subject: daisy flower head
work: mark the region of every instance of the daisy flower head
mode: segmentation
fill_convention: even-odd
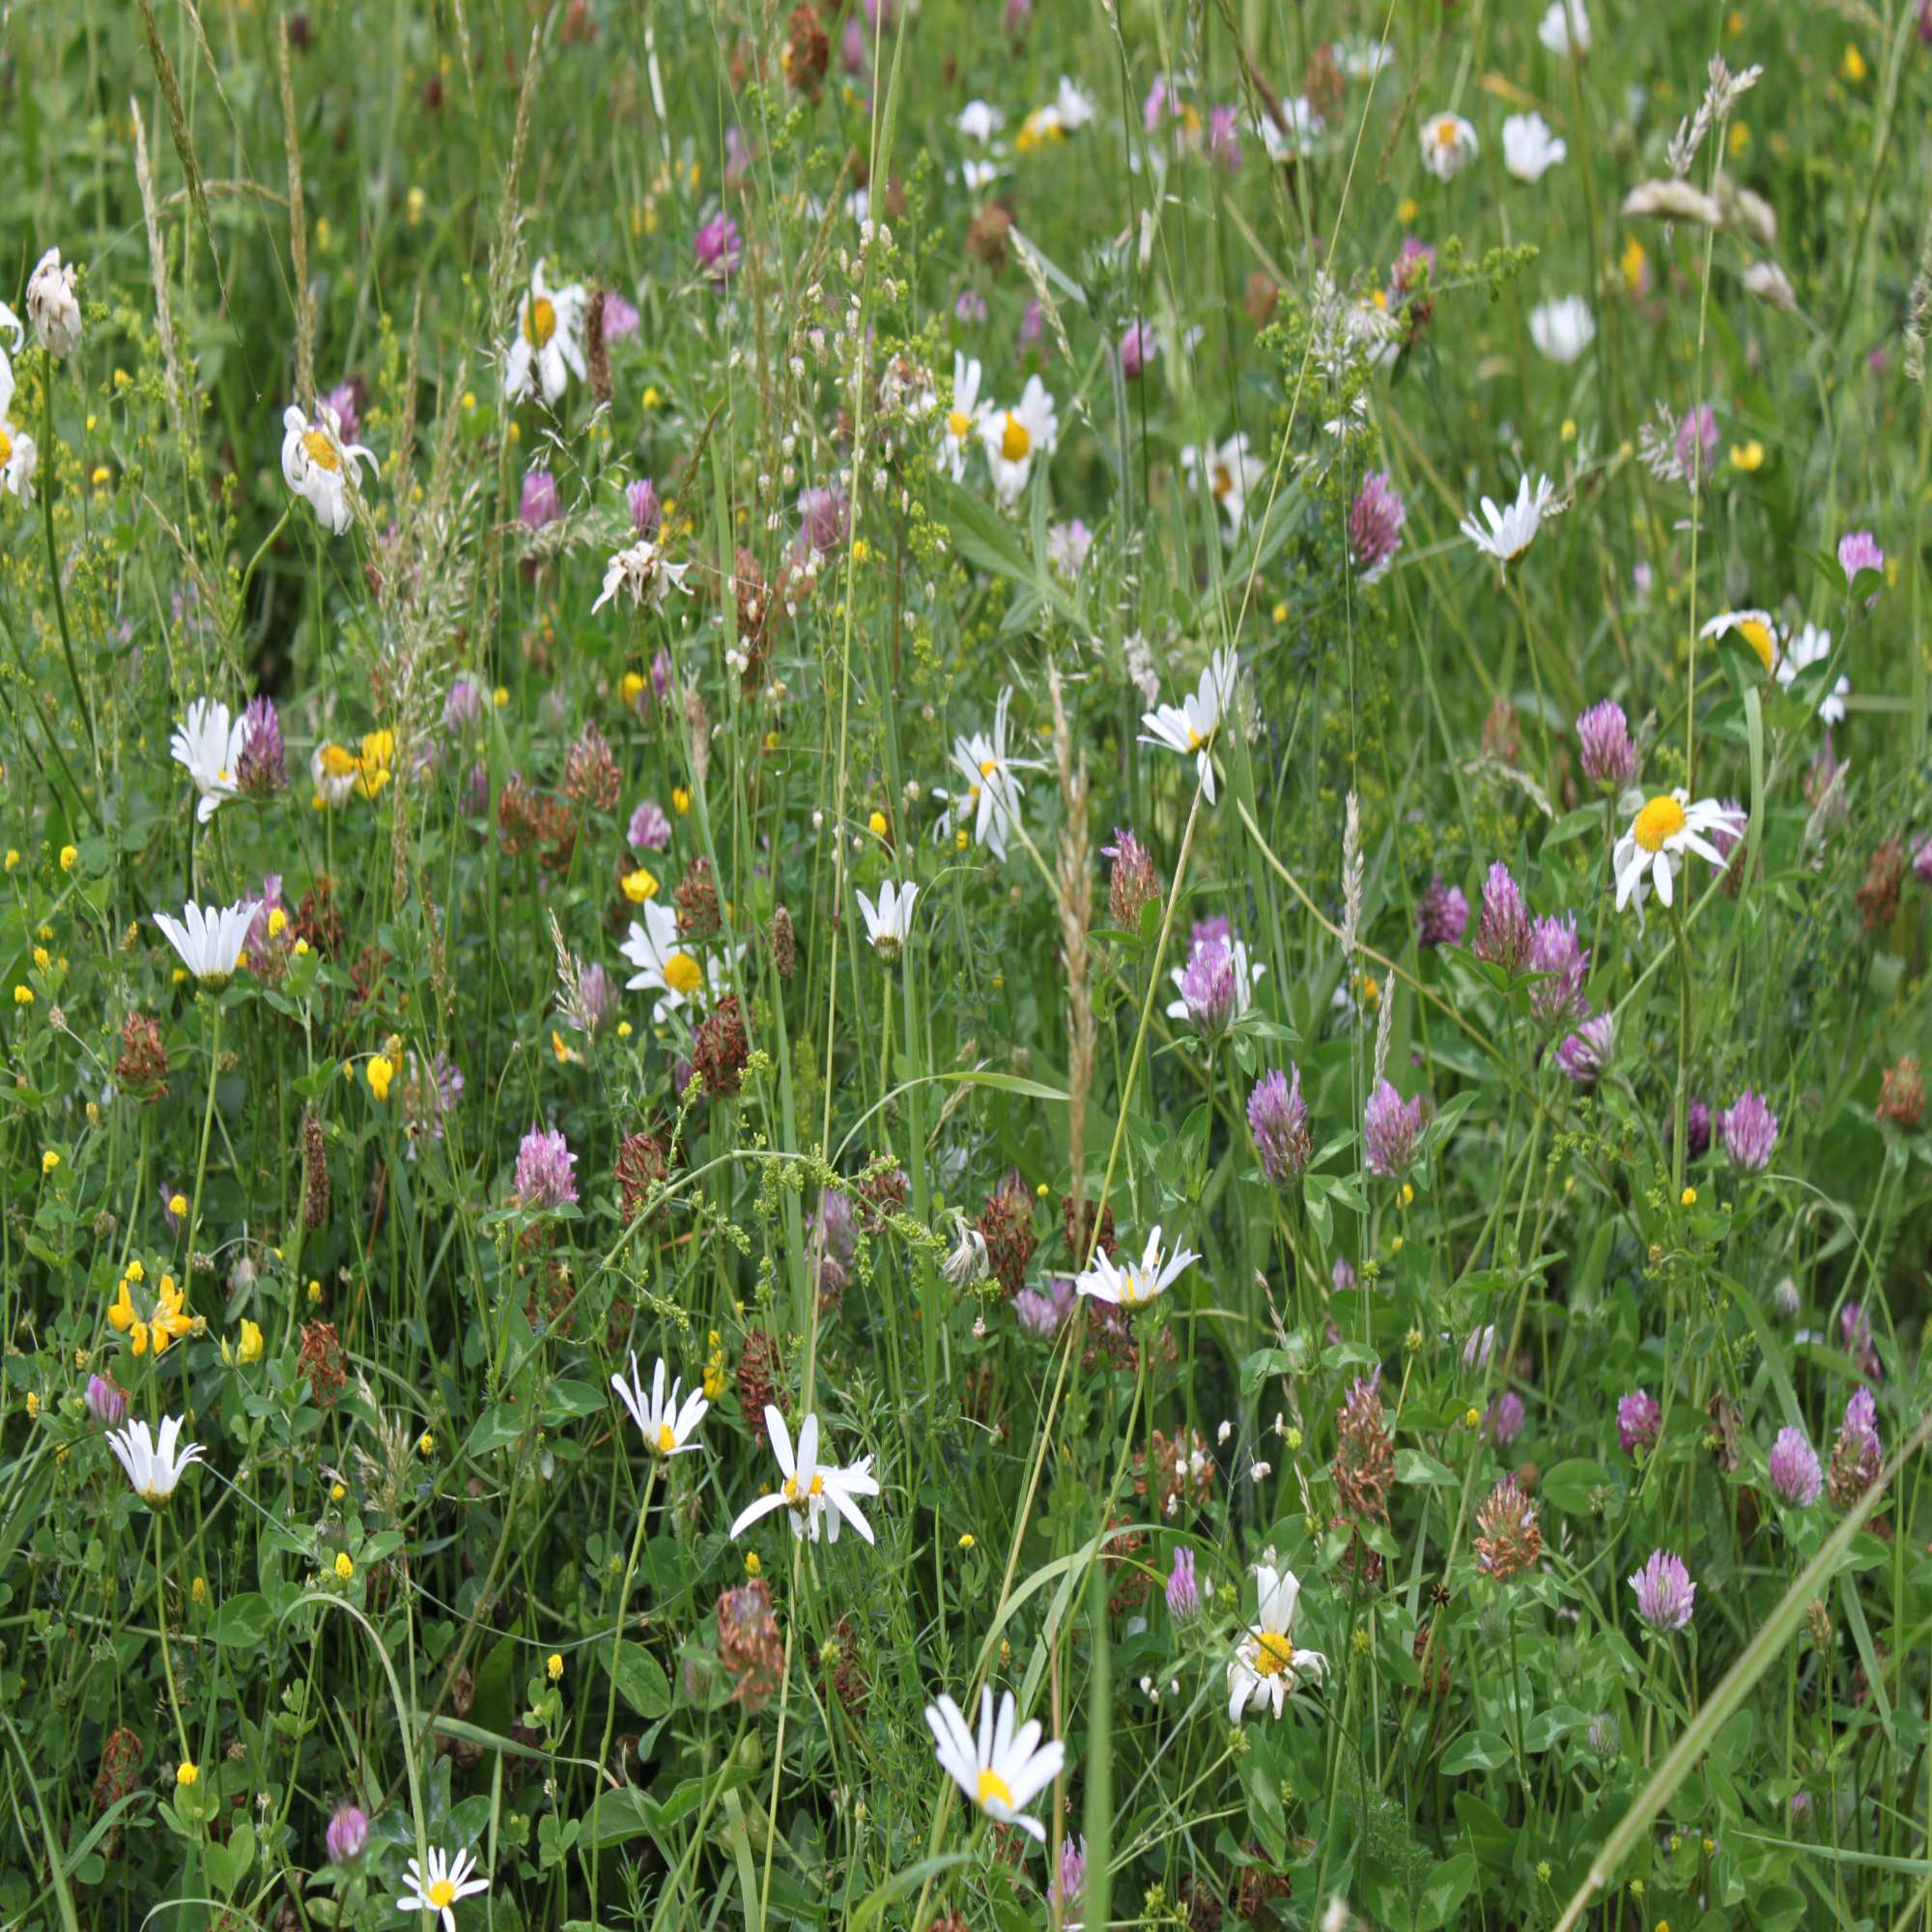
[[[1591,51],[1592,33],[1584,0],[1551,0],[1538,27],[1538,37],[1545,49],[1561,58],[1566,57],[1581,60]]]
[[[781,1508],[789,1511],[794,1539],[838,1541],[841,1517],[869,1544],[875,1543],[873,1531],[859,1508],[857,1498],[880,1493],[868,1455],[848,1468],[818,1461],[820,1427],[815,1412],[805,1416],[795,1449],[781,1411],[767,1404],[763,1417],[782,1480],[779,1488],[752,1502],[734,1521],[729,1532],[734,1541],[758,1520]]]
[[[1003,1694],[996,1715],[991,1686],[982,1688],[977,1739],[956,1703],[946,1693],[925,1708],[924,1717],[936,1742],[938,1761],[967,1796],[994,1823],[1022,1828],[1038,1842],[1046,1841],[1045,1826],[1023,1809],[1060,1775],[1065,1754],[1062,1741],[1041,1744],[1042,1727],[1037,1719],[1016,1727],[1016,1703],[1011,1690]]]
[[[10,360],[4,349],[0,349],[0,486],[23,504],[32,498],[32,482],[39,456],[34,440],[13,424],[10,412],[14,384]],[[5,305],[0,303],[0,326],[12,329],[15,350],[19,348],[23,333],[20,323]]]
[[[1721,871],[1727,862],[1712,841],[1713,835],[1741,831],[1735,814],[1714,798],[1690,803],[1684,789],[1653,795],[1636,812],[1630,827],[1614,847],[1612,858],[1616,889],[1615,907],[1620,911],[1634,898],[1640,908],[1646,890],[1653,887],[1664,907],[1673,905],[1676,874],[1688,854],[1695,853]]]
[[[1711,640],[1735,634],[1747,644],[1759,660],[1766,674],[1773,674],[1782,651],[1782,639],[1776,621],[1769,611],[1755,608],[1721,611],[1707,621],[1700,629],[1700,638]]]
[[[366,462],[373,472],[378,467],[373,453],[362,444],[344,441],[339,416],[326,404],[312,420],[293,404],[284,412],[283,474],[290,491],[309,501],[322,527],[338,536],[349,528],[353,519],[349,496],[356,481],[356,462]]]
[[[967,103],[957,116],[955,125],[962,137],[985,144],[1004,127],[1005,117],[1001,110],[982,99],[977,99]]]
[[[241,959],[248,932],[261,902],[247,898],[225,908],[186,903],[180,920],[159,912],[153,917],[191,975],[202,983],[219,986],[233,975]]]
[[[714,958],[709,975],[695,955],[681,946],[676,910],[655,897],[642,904],[642,923],[632,921],[619,952],[637,970],[626,981],[627,990],[650,989],[662,995],[653,1011],[653,1021],[661,1024],[665,1017],[708,991],[714,994],[721,990],[725,969]]]
[[[962,481],[967,452],[986,412],[979,400],[983,369],[980,360],[955,353],[953,366],[952,404],[941,423],[940,460],[953,482]]]
[[[1050,456],[1057,446],[1059,424],[1054,399],[1037,375],[1030,377],[1017,406],[1010,410],[990,409],[980,417],[979,427],[1000,502],[1009,508],[1026,490],[1035,455]]]
[[[1239,1723],[1245,1712],[1268,1706],[1276,1719],[1282,1716],[1288,1696],[1298,1689],[1303,1678],[1320,1683],[1327,1667],[1323,1655],[1294,1647],[1293,1631],[1300,1587],[1293,1572],[1264,1563],[1255,1566],[1258,1602],[1255,1621],[1244,1633],[1227,1667],[1230,1722]]]
[[[997,701],[992,731],[954,736],[953,766],[966,781],[966,793],[956,798],[935,789],[935,794],[952,807],[949,821],[957,828],[972,820],[974,839],[1002,861],[1006,855],[1008,831],[1017,822],[1024,794],[1017,773],[1024,769],[1037,769],[1037,761],[1011,759],[1007,751],[1011,687],[1005,688]]]
[[[1516,499],[1501,510],[1487,495],[1481,500],[1482,525],[1472,516],[1462,520],[1458,527],[1480,551],[1495,559],[1502,570],[1524,555],[1545,520],[1559,513],[1560,506],[1554,506],[1555,487],[1547,475],[1539,475],[1533,487],[1527,471],[1521,476]]]
[[[505,359],[504,393],[510,403],[540,396],[553,405],[562,396],[572,375],[582,382],[587,379],[582,338],[587,303],[586,292],[581,283],[554,289],[547,280],[544,261],[539,260],[532,270],[529,286],[518,309],[517,332]]]
[[[1508,116],[1501,127],[1506,172],[1520,182],[1535,184],[1552,167],[1561,162],[1567,156],[1567,142],[1554,136],[1546,119],[1538,112]]]
[[[621,594],[627,594],[634,609],[662,610],[670,590],[685,591],[684,578],[691,567],[689,563],[670,564],[658,544],[648,537],[639,537],[636,543],[613,553],[607,563],[602,591],[592,606],[593,612]]]
[[[1228,519],[1227,540],[1232,543],[1238,535],[1243,521],[1246,498],[1266,475],[1265,464],[1251,453],[1246,433],[1238,432],[1219,445],[1204,449],[1189,445],[1181,450],[1180,460],[1183,470],[1202,479]]]
[[[440,1914],[445,1932],[455,1932],[456,1922],[454,1907],[461,1899],[489,1890],[488,1879],[470,1876],[476,1869],[476,1861],[469,1852],[447,1853],[440,1848],[430,1848],[425,1867],[412,1858],[406,1863],[406,1883],[410,1894],[395,1902],[399,1912]]]
[[[1532,342],[1543,356],[1560,365],[1570,365],[1578,359],[1596,337],[1596,323],[1589,301],[1581,295],[1570,295],[1535,307],[1528,318]]]
[[[1144,714],[1141,743],[1161,746],[1196,759],[1198,778],[1208,805],[1216,802],[1211,744],[1233,700],[1237,662],[1232,647],[1218,649],[1202,674],[1197,689],[1179,705],[1165,704]]]
[[[146,1422],[137,1420],[107,1435],[107,1443],[124,1469],[135,1493],[152,1508],[165,1507],[186,1467],[204,1458],[203,1445],[180,1440],[186,1419],[169,1416],[162,1421],[157,1435],[152,1434]]]
[[[82,330],[82,318],[76,295],[76,266],[63,263],[57,246],[45,250],[27,282],[25,304],[38,340],[55,359],[64,359],[78,344]]]
[[[909,934],[910,918],[920,887],[909,882],[901,887],[889,879],[882,887],[876,904],[862,891],[855,894],[866,923],[867,939],[881,959],[888,965],[897,962]]]
[[[1807,621],[1780,653],[1776,661],[1775,674],[1780,686],[1789,690],[1804,671],[1830,659],[1833,647],[1832,633]],[[1846,716],[1845,700],[1851,694],[1850,679],[1842,673],[1824,694],[1817,709],[1817,717],[1828,725],[1842,723]]]
[[[613,1373],[610,1382],[639,1429],[647,1448],[655,1455],[668,1458],[697,1447],[693,1435],[710,1406],[700,1388],[693,1390],[680,1401],[681,1378],[671,1380],[667,1393],[668,1365],[662,1357],[656,1362],[649,1394],[645,1394],[635,1352],[631,1353],[629,1378]]]
[[[226,798],[235,796],[239,788],[238,773],[247,728],[244,719],[232,719],[226,704],[205,698],[193,700],[171,736],[170,749],[175,761],[186,769],[199,794],[197,821],[206,825]]]
[[[1454,178],[1479,151],[1477,132],[1468,121],[1453,113],[1441,113],[1430,117],[1423,122],[1420,131],[1421,154],[1425,169],[1444,184]]]
[[[1151,1232],[1141,1260],[1118,1264],[1096,1247],[1089,1267],[1075,1278],[1076,1293],[1118,1307],[1132,1309],[1157,1298],[1200,1255],[1179,1247],[1164,1260],[1161,1253],[1161,1229],[1157,1224]]]

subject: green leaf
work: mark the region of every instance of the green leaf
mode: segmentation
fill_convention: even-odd
[[[1452,1744],[1439,1761],[1438,1768],[1442,1775],[1452,1776],[1473,1770],[1492,1770],[1499,1768],[1511,1762],[1511,1751],[1507,1741],[1499,1735],[1475,1730],[1463,1735]]]
[[[613,1674],[618,1692],[637,1715],[648,1721],[664,1718],[671,1709],[671,1692],[666,1673],[653,1655],[640,1645],[626,1641],[619,1644]]]
[[[274,1619],[266,1596],[251,1592],[230,1598],[222,1603],[211,1620],[209,1634],[217,1645],[257,1648],[265,1642]]]
[[[1397,1483],[1418,1486],[1455,1487],[1460,1480],[1448,1466],[1419,1449],[1406,1448],[1397,1450],[1395,1466]]]
[[[1477,1874],[1477,1861],[1472,1854],[1463,1851],[1436,1866],[1425,1886],[1415,1910],[1414,1924],[1417,1932],[1429,1932],[1447,1923],[1471,1889]]]
[[[1558,1463],[1544,1474],[1539,1487],[1539,1495],[1566,1514],[1584,1515],[1591,1513],[1591,1498],[1594,1492],[1607,1485],[1606,1473],[1600,1464],[1586,1459],[1570,1459]]]

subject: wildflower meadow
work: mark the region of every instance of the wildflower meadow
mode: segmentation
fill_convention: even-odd
[[[1924,1124],[1931,908],[1932,0],[13,0],[0,32],[0,1932],[712,1932],[1932,1930],[1932,1142]]]

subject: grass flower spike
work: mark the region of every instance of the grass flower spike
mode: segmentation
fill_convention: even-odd
[[[924,1717],[934,1738],[939,1762],[968,1798],[992,1821],[1024,1830],[1039,1843],[1045,1843],[1046,1828],[1024,1809],[1062,1773],[1065,1747],[1058,1739],[1041,1745],[1042,1727],[1037,1719],[1016,1727],[1016,1703],[1010,1690],[1002,1694],[996,1717],[992,1688],[982,1686],[978,1736],[970,1729],[959,1706],[945,1693],[925,1708]]]

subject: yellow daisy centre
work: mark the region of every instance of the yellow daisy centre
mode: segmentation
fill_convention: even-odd
[[[523,327],[526,337],[532,347],[540,350],[549,344],[556,330],[556,316],[554,304],[548,298],[538,297],[526,306]]]
[[[1767,624],[1758,618],[1751,617],[1742,620],[1737,627],[1740,634],[1752,648],[1768,674],[1773,668],[1775,648],[1772,634]]]
[[[1032,445],[1032,438],[1025,424],[1012,412],[1009,412],[1006,415],[1001,441],[1001,454],[1006,461],[1018,463],[1029,456]]]
[[[425,1895],[433,1908],[440,1910],[447,1908],[454,1902],[456,1895],[456,1887],[448,1878],[436,1880],[429,1888]]]
[[[980,770],[982,778],[992,778],[998,771],[998,759],[993,757],[982,758],[980,764]]]
[[[670,1424],[668,1422],[661,1424],[657,1437],[657,1448],[661,1454],[669,1455],[676,1447],[676,1435]]]
[[[304,451],[312,465],[327,471],[334,472],[340,469],[341,460],[328,437],[319,430],[311,429],[303,434],[301,440]]]
[[[971,418],[961,411],[956,409],[949,412],[947,422],[949,432],[955,440],[963,440],[971,429]]]
[[[989,1767],[980,1770],[977,1788],[978,1802],[983,1807],[994,1800],[1010,1809],[1013,1804],[1011,1788],[999,1772]]]
[[[1293,1656],[1293,1647],[1286,1634],[1269,1632],[1259,1632],[1256,1636],[1256,1655],[1253,1667],[1258,1675],[1264,1678],[1273,1678],[1289,1668]]]
[[[670,955],[665,962],[664,977],[668,987],[682,996],[689,996],[696,992],[702,982],[702,970],[691,954],[679,952]]]
[[[1446,151],[1454,148],[1458,141],[1458,128],[1452,119],[1444,118],[1437,122],[1435,130],[1435,138],[1438,147]]]
[[[167,1503],[170,1493],[150,1483],[141,1492],[144,1501],[151,1505],[157,1506]]]
[[[1191,724],[1188,728],[1188,750],[1199,750],[1204,745],[1205,741],[1203,734]]]
[[[5,429],[0,429],[0,466],[11,460],[14,449],[13,440]]]
[[[1217,499],[1224,499],[1234,488],[1234,478],[1232,472],[1226,465],[1218,463],[1212,466],[1211,476],[1211,492]]]
[[[1633,828],[1633,836],[1639,848],[1654,854],[1661,850],[1666,841],[1682,832],[1687,824],[1687,815],[1676,799],[1668,795],[1658,795],[1647,802],[1638,812]]]

